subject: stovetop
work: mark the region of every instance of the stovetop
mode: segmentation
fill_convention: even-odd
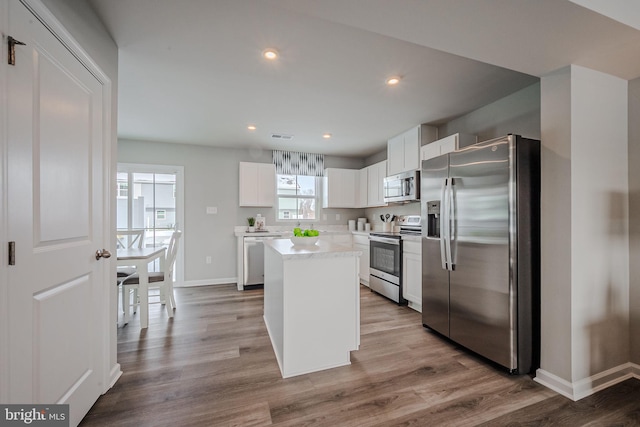
[[[403,235],[408,235],[421,236],[421,217],[417,215],[407,215],[398,217],[397,225],[400,227],[400,231],[388,232],[371,232],[370,235],[383,237],[394,238],[400,239]]]

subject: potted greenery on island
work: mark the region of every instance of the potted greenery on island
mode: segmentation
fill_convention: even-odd
[[[248,217],[247,219],[249,227],[248,226],[248,231],[250,232],[254,232],[255,230],[255,218],[253,217]]]

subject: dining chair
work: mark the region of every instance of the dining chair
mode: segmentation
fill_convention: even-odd
[[[179,240],[182,235],[182,231],[173,231],[165,256],[165,259],[163,271],[148,273],[149,281],[149,290],[159,289],[160,303],[165,305],[169,317],[173,317],[173,311],[176,306],[173,287],[173,276],[177,254]],[[128,317],[130,309],[130,291],[134,289],[134,308],[138,303],[137,292],[139,285],[139,277],[137,272],[126,277],[118,279],[118,285],[121,286],[123,310],[125,314],[124,319],[125,325],[128,321]]]
[[[117,249],[134,248],[142,248],[144,244],[144,237],[145,229],[133,229],[131,230],[117,230],[116,237]],[[117,269],[117,278],[122,278],[127,277],[135,273],[135,267],[119,266]]]
[[[142,249],[144,241],[144,229],[133,229],[131,230],[117,230],[116,234],[117,244],[117,249],[132,248],[136,247]]]

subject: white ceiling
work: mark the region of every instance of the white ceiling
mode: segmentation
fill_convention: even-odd
[[[280,149],[362,157],[383,150],[387,139],[419,123],[439,124],[473,110],[538,81],[538,77],[569,64],[578,64],[627,79],[640,77],[640,24],[640,8],[625,14],[625,2],[637,0],[610,0],[613,11],[600,11],[626,21],[626,25],[576,4],[592,7],[593,0],[125,0],[90,0],[119,47],[118,134],[120,138],[232,147]],[[270,63],[260,56],[266,47],[278,48],[280,59]],[[398,87],[387,87],[383,80],[392,74],[404,77]],[[293,134],[292,141],[274,141],[271,133]],[[250,133],[245,127],[254,123],[259,129]],[[333,134],[331,141],[321,138],[325,131]]]

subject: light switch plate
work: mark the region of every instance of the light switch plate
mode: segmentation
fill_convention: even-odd
[[[207,207],[206,209],[206,213],[209,214],[217,214],[218,212],[217,207]]]

